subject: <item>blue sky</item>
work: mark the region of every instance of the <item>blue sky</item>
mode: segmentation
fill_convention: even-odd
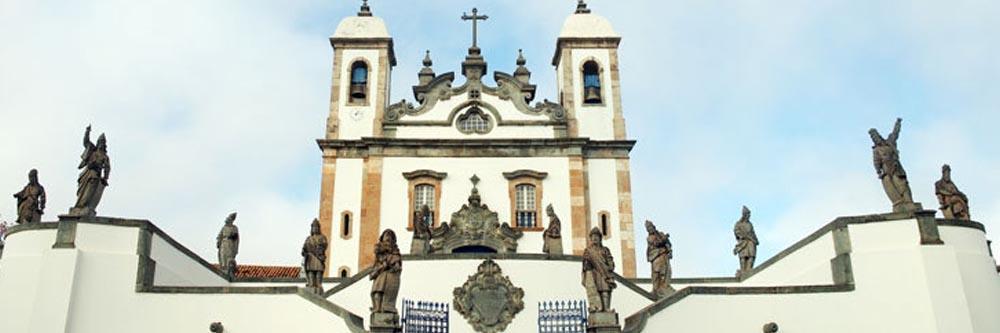
[[[603,1],[589,1],[595,13],[606,16],[623,36],[620,55],[624,109],[630,137],[639,141],[631,157],[636,218],[652,220],[673,235],[676,276],[726,275],[735,271],[731,230],[743,203],[752,208],[763,260],[836,217],[888,211],[889,207],[872,168],[868,127],[887,132],[897,116],[905,119],[900,146],[916,199],[929,208],[937,207],[932,189],[942,163],[951,163],[956,184],[970,196],[972,215],[991,231],[1000,226],[1000,151],[997,125],[1000,121],[1000,42],[1000,3],[993,1]],[[341,18],[357,12],[355,1],[155,1],[98,0],[85,2],[0,0],[0,123],[1,187],[15,193],[24,184],[28,168],[37,167],[51,198],[47,215],[50,219],[72,205],[81,131],[88,123],[108,134],[115,168],[101,213],[150,219],[202,256],[212,258],[214,236],[228,212],[238,209],[244,240],[240,261],[295,265],[297,249],[317,211],[320,156],[313,140],[322,135],[326,117],[332,53],[327,40]],[[554,71],[550,64],[557,34],[575,1],[373,1],[374,13],[387,21],[399,63],[394,70],[392,101],[408,98],[425,50],[431,50],[437,72],[459,71],[470,37],[470,27],[458,18],[474,6],[491,17],[481,28],[480,44],[491,70],[513,72],[517,49],[523,49],[541,98],[555,98]],[[0,215],[12,220],[14,199],[0,203]]]

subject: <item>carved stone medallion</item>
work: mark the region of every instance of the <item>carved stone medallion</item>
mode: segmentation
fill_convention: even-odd
[[[510,323],[516,314],[524,309],[523,296],[523,289],[514,286],[507,277],[503,275],[499,266],[492,259],[488,259],[479,265],[477,273],[469,277],[462,287],[455,288],[453,292],[454,298],[453,305],[455,310],[462,314],[477,332],[487,333],[502,332]]]

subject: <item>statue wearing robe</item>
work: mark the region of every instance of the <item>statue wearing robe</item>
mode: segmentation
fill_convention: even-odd
[[[17,210],[18,216],[16,222],[20,224],[25,223],[29,223],[40,222],[46,203],[46,194],[43,186],[38,181],[37,170],[32,169],[29,173],[29,183],[19,192],[13,195],[17,200]]]
[[[588,298],[589,308],[589,312],[611,312],[611,292],[617,286],[614,280],[614,269],[615,265],[610,250],[601,243],[603,236],[600,230],[595,227],[591,231],[588,237],[589,243],[584,251],[582,261],[582,283],[586,290]]]
[[[372,305],[371,311],[374,313],[398,313],[395,305],[400,287],[400,278],[402,267],[401,257],[394,231],[387,229],[382,234],[375,248],[375,263],[371,274],[370,279],[374,280],[371,291]]]
[[[658,231],[651,221],[646,221],[646,228],[648,233],[647,242],[647,261],[651,263],[651,269],[653,293],[659,297],[664,297],[673,292],[673,288],[670,286],[672,277],[672,269],[670,263],[672,256],[672,245],[669,239],[669,235]]]
[[[304,271],[306,271],[307,289],[318,294],[323,293],[322,284],[322,278],[326,265],[326,252],[328,245],[328,238],[322,234],[318,219],[314,219],[311,228],[311,234],[307,238],[304,243],[302,251]]]
[[[217,236],[218,262],[221,270],[232,276],[235,274],[236,266],[236,257],[238,253],[239,245],[239,232],[237,227],[233,224],[238,214],[234,212],[227,217],[224,225]]]
[[[750,221],[750,210],[744,206],[741,219],[737,221],[734,227],[734,233],[737,243],[734,248],[733,253],[738,256],[740,263],[740,267],[737,272],[737,276],[741,276],[750,272],[753,268],[759,242],[754,230],[753,226]]]
[[[563,255],[563,250],[561,236],[561,224],[560,220],[556,214],[552,205],[551,204],[547,206],[546,212],[549,218],[549,224],[543,233],[543,253],[554,255]]]
[[[411,254],[426,254],[430,252],[430,245],[432,233],[430,227],[432,222],[431,215],[428,205],[423,205],[419,211],[415,213],[413,221],[413,238],[411,244]]]
[[[81,216],[92,216],[96,214],[96,209],[102,197],[104,189],[108,184],[108,180],[110,173],[110,161],[107,151],[106,137],[102,134],[95,145],[90,140],[91,126],[87,126],[83,142],[85,150],[81,157],[81,162],[78,167],[81,171],[78,180],[77,200],[74,206],[70,211],[70,215]]]
[[[897,118],[893,131],[888,138],[883,138],[876,129],[870,129],[869,133],[873,142],[873,163],[878,176],[882,183],[885,192],[892,203],[894,212],[903,212],[912,211],[918,209],[912,198],[911,190],[908,182],[907,175],[901,164],[897,147],[897,142],[901,128],[901,119]]]
[[[942,178],[935,183],[935,190],[940,206],[940,208],[945,218],[954,219],[971,220],[970,216],[967,196],[961,191],[957,187],[952,181],[951,176],[951,169],[949,165],[945,164],[942,168]]]

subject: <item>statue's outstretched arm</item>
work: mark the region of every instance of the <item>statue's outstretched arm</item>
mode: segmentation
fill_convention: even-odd
[[[95,145],[91,142],[90,137],[91,129],[91,125],[88,125],[85,130],[85,134],[83,140],[83,144],[85,148],[89,148]]]
[[[902,120],[901,118],[897,118],[892,132],[889,136],[887,140],[889,142],[894,145],[895,145],[900,133]]]

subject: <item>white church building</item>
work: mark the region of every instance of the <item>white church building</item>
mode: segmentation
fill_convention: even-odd
[[[649,278],[637,276],[637,265],[647,265],[645,253],[637,258],[629,157],[635,141],[627,135],[620,89],[618,48],[621,37],[607,20],[580,3],[565,19],[553,56],[558,96],[540,99],[522,57],[513,73],[491,72],[474,39],[459,73],[435,73],[435,68],[459,66],[435,64],[428,54],[408,100],[389,101],[396,59],[390,29],[366,4],[357,14],[344,18],[331,37],[333,70],[326,130],[317,141],[323,160],[318,219],[329,244],[323,294],[307,291],[298,268],[241,265],[233,277],[220,270],[212,258],[203,259],[167,235],[170,227],[139,219],[104,217],[65,218],[10,227],[0,261],[0,333],[210,332],[232,332],[369,332],[374,247],[384,229],[395,230],[404,256],[398,306],[404,332],[586,332],[586,294],[581,282],[581,257],[591,228],[598,228],[614,259],[617,286],[611,298],[623,332],[810,332],[1000,333],[1000,280],[982,223],[936,218],[934,210],[838,218],[739,277],[673,278],[670,296],[656,297]],[[473,274],[495,264],[520,306],[487,297],[476,316],[458,310],[458,294]],[[419,210],[427,206],[433,236],[428,253],[410,253]],[[549,205],[561,222],[562,253],[543,253],[543,234],[550,221]],[[474,26],[482,16],[474,10],[466,17]]]

